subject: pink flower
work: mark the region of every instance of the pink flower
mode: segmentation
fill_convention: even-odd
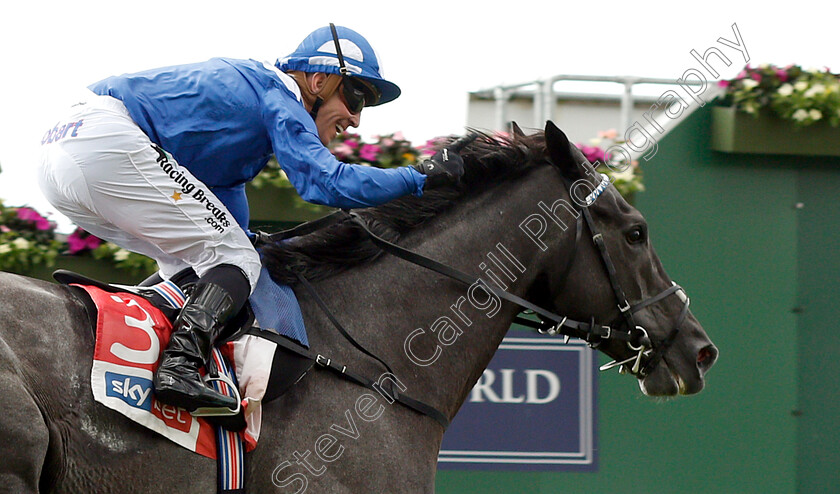
[[[99,238],[88,233],[81,228],[77,228],[67,239],[68,247],[68,254],[75,254],[87,250],[92,250],[99,246],[103,241]]]
[[[359,151],[359,155],[362,160],[369,161],[376,161],[378,154],[380,150],[380,146],[368,144],[363,144]]]
[[[339,159],[346,159],[351,156],[352,156],[353,152],[353,147],[349,146],[346,142],[343,142],[338,144],[333,148],[332,153]]]
[[[397,131],[397,132],[392,135],[394,136],[392,136],[394,140],[403,141],[405,141],[406,140],[403,133],[401,131]]]
[[[89,249],[94,249],[96,248],[103,243],[103,241],[99,238],[92,235],[86,239],[86,243]]]
[[[68,254],[75,254],[86,249],[86,245],[85,241],[77,237],[71,236],[67,238],[68,247]]]
[[[347,134],[347,138],[343,141],[346,145],[353,149],[355,149],[359,147],[358,136],[354,134]]]
[[[604,162],[605,154],[603,150],[598,147],[588,146],[581,144],[577,144],[577,146],[585,156],[587,160],[594,164],[597,162]]]
[[[25,221],[29,221],[35,224],[37,230],[49,230],[52,226],[50,222],[33,209],[28,207],[22,207],[17,210],[18,218]]]
[[[433,154],[439,146],[447,140],[447,137],[435,137],[435,138],[427,140],[425,144],[419,147],[420,154]]]
[[[726,80],[719,80],[717,84],[719,87],[726,88],[730,85],[730,81]]]
[[[0,225],[0,232],[4,233],[12,231],[8,227],[4,225]]]
[[[787,82],[788,80],[788,75],[787,71],[780,69],[775,72],[777,76],[781,82]]]
[[[756,72],[757,73],[753,73],[751,76],[752,79],[758,82],[761,82],[762,76],[761,78],[761,74]]]
[[[17,217],[22,220],[29,221],[35,221],[43,217],[33,209],[28,207],[21,207],[17,209]]]

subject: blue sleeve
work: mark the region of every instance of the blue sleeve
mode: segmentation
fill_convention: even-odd
[[[250,236],[249,225],[249,209],[245,187],[245,183],[228,187],[214,187],[210,189],[216,196],[227,208],[241,228]]]
[[[361,208],[379,205],[408,194],[422,195],[425,176],[410,167],[383,169],[368,166],[348,164],[338,161],[320,141],[314,123],[301,104],[283,89],[273,88],[264,95],[264,116],[276,158],[300,196],[308,202],[339,208]]]

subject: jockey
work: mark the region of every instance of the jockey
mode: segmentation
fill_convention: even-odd
[[[57,124],[44,134],[38,184],[54,207],[89,233],[156,260],[164,280],[190,267],[199,277],[176,321],[152,384],[158,400],[193,411],[199,408],[237,408],[236,400],[206,387],[199,373],[225,323],[240,311],[257,282],[261,267],[260,257],[251,242],[256,236],[248,230],[249,212],[244,186],[263,169],[273,154],[302,199],[341,209],[375,206],[408,194],[422,195],[424,188],[460,179],[464,164],[455,152],[439,153],[430,160],[413,166],[385,169],[341,163],[325,147],[338,133],[359,125],[362,108],[390,102],[400,95],[399,87],[383,78],[378,57],[366,39],[350,29],[330,24],[311,33],[292,54],[274,63],[222,58],[107,78],[90,86],[84,98],[65,112]]]

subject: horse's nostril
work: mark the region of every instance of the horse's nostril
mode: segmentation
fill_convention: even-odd
[[[700,350],[697,355],[697,364],[700,369],[705,372],[714,364],[718,356],[718,352],[717,348],[713,345],[708,345]]]

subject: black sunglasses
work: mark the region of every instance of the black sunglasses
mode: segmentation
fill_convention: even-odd
[[[371,106],[376,104],[379,99],[379,93],[371,85],[360,80],[345,75],[342,79],[342,96],[345,104],[350,112],[357,115],[366,106]]]
[[[332,34],[340,67],[339,67],[342,78],[342,95],[345,103],[349,111],[354,114],[358,114],[366,106],[372,106],[378,103],[380,98],[380,92],[372,85],[358,78],[354,78],[349,75],[349,71],[345,65],[336,29],[334,24],[330,23],[331,32]]]

